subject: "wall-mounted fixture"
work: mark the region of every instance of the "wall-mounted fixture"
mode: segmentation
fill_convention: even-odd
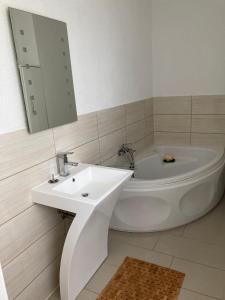
[[[14,41],[18,66],[21,79],[29,131],[31,133],[58,126],[78,120],[77,119],[76,107],[70,58],[70,56],[66,23],[13,8],[9,8],[11,22]]]

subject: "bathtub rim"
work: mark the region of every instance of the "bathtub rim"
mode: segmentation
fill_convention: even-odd
[[[183,148],[188,149],[186,148],[204,150],[209,150],[215,153],[215,157],[214,157],[207,163],[202,166],[192,170],[179,175],[158,179],[151,179],[133,178],[129,181],[125,189],[140,185],[144,185],[159,186],[171,184],[176,183],[190,179],[199,178],[197,177],[203,176],[214,171],[221,166],[225,164],[225,149],[223,146],[219,147],[210,147],[190,146],[178,145],[174,146],[170,145],[156,145],[151,148],[150,155],[137,161],[138,164],[145,161],[155,154],[158,154],[155,149],[162,147],[179,148],[179,149]]]

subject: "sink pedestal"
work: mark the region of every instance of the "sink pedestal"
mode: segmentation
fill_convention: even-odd
[[[62,255],[60,271],[60,284],[61,300],[74,300],[85,286],[106,258],[108,254],[108,233],[109,225],[112,213],[119,196],[121,188],[109,195],[103,204],[98,205],[97,207],[78,212],[77,213],[71,225],[65,241]]]

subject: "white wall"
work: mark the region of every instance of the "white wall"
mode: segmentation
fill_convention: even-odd
[[[218,94],[225,94],[225,0],[153,0],[152,6],[153,16],[153,38],[152,42],[153,48],[153,70],[154,74],[153,84],[154,96],[181,95]]]
[[[23,110],[23,104],[15,60],[10,29],[6,7],[10,6],[65,21],[68,26],[69,38],[78,114],[82,114],[153,96],[152,94],[151,37],[151,0],[34,0],[0,0],[0,127],[0,134],[7,132],[25,128],[25,118]]]

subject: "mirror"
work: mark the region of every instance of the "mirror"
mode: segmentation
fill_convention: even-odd
[[[21,81],[28,124],[29,132],[34,133],[46,129],[62,125],[68,123],[76,121],[77,117],[71,65],[70,58],[67,30],[66,23],[13,8],[9,8],[10,17],[17,60]]]

